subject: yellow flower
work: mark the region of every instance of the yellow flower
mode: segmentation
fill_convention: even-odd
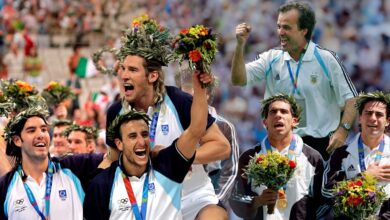
[[[199,38],[198,33],[198,29],[196,27],[192,27],[189,29],[189,33],[195,37],[195,38]]]
[[[133,19],[132,22],[132,26],[135,28],[139,27],[143,22],[144,24],[144,22],[149,20],[149,16],[147,14],[143,14],[145,15],[142,15]],[[151,21],[153,21],[152,19]]]

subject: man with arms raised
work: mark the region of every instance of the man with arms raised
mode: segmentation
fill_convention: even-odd
[[[293,95],[303,110],[301,122],[295,130],[302,138],[305,143],[319,151],[325,160],[329,157],[328,153],[343,145],[356,116],[354,107],[356,92],[355,88],[337,55],[332,51],[322,48],[311,41],[312,35],[316,21],[314,11],[308,3],[302,2],[289,1],[280,7],[277,22],[277,32],[280,38],[281,48],[271,49],[260,54],[255,61],[244,64],[244,47],[251,29],[250,25],[243,23],[236,27],[237,46],[232,63],[232,83],[239,86],[249,85],[265,81],[266,90],[264,95],[265,99],[275,94],[282,93]]]
[[[162,67],[167,65],[172,59],[171,43],[168,30],[160,26],[153,20],[146,17],[142,17],[133,21],[133,27],[127,31],[122,39],[122,46],[119,51],[120,65],[118,76],[124,96],[122,102],[114,103],[107,111],[107,129],[118,114],[131,108],[140,111],[148,112],[152,119],[149,133],[152,143],[152,149],[158,145],[165,147],[169,146],[189,126],[191,119],[190,111],[192,100],[191,96],[181,91],[177,88],[164,85],[164,74]],[[213,117],[209,116],[207,120],[207,130],[200,140],[194,163],[183,185],[182,210],[185,219],[193,220],[197,217],[201,219],[209,219],[208,215],[216,213],[219,217],[226,215],[225,210],[217,205],[218,200],[211,182],[204,169],[203,165],[213,161],[227,159],[230,154],[229,143],[217,126]],[[115,149],[115,143],[107,136],[107,144]]]
[[[109,130],[109,135],[114,138],[117,146],[121,153],[119,160],[108,169],[104,171],[95,178],[88,189],[84,206],[86,219],[151,219],[182,219],[180,208],[181,189],[184,178],[194,160],[198,142],[206,131],[208,107],[205,89],[201,87],[201,83],[209,83],[210,75],[197,73],[193,75],[194,89],[194,96],[191,111],[191,121],[189,127],[168,147],[161,150],[153,158],[149,157],[153,140],[149,138],[149,118],[145,113],[132,110],[116,117]],[[209,215],[209,219],[220,219],[223,216]]]

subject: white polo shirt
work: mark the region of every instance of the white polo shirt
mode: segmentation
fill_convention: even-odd
[[[322,48],[310,41],[307,49],[302,59],[302,63],[299,72],[297,86],[299,93],[293,94],[294,89],[289,72],[287,62],[290,62],[291,72],[295,79],[298,62],[291,58],[290,54],[279,49],[272,49],[260,54],[255,61],[246,64],[247,84],[250,85],[265,79],[266,87],[264,99],[276,94],[281,93],[292,95],[296,98],[298,103],[303,109],[302,120],[295,132],[301,136],[310,136],[318,138],[326,136],[337,128],[340,122],[340,114],[342,109],[345,105],[345,101],[357,95],[356,90],[349,77],[340,60],[334,52]]]
[[[79,180],[69,169],[61,169],[54,173],[50,200],[50,207],[49,218],[52,219],[66,220],[71,219],[77,220],[78,219],[83,220],[83,210],[82,205],[84,197],[84,193]],[[10,219],[15,220],[21,220],[25,219],[36,220],[42,220],[30,202],[24,187],[23,181],[18,172],[15,172],[9,186],[4,206],[5,215]],[[32,177],[27,176],[26,183],[30,188],[36,199],[38,206],[43,213],[45,213],[45,201],[46,175],[44,172],[41,183],[38,184]]]

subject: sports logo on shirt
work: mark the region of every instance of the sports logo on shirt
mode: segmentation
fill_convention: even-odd
[[[152,193],[156,192],[155,191],[155,184],[153,183],[149,183],[148,186],[148,190]]]
[[[23,205],[24,201],[24,199],[20,199],[15,201],[15,205]]]
[[[21,199],[17,199],[14,203],[14,208],[15,212],[24,212],[22,211],[26,210],[27,206],[23,203],[25,203],[25,201],[22,197]]]
[[[347,171],[349,172],[356,171],[356,170],[352,164],[351,163],[350,167],[348,167]]]
[[[163,135],[167,135],[169,132],[169,128],[168,124],[164,124],[160,126],[162,127],[161,128]]]
[[[121,211],[127,211],[131,208],[128,198],[122,198],[117,200],[118,206],[118,210]]]
[[[318,74],[316,73],[312,73],[310,76],[311,82],[312,84],[316,84],[318,80]]]
[[[65,201],[67,198],[67,194],[66,190],[59,190],[59,196],[62,201]]]
[[[280,80],[280,76],[281,75],[277,74],[274,79],[276,80]]]

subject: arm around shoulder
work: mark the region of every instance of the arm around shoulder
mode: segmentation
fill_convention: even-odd
[[[215,122],[206,130],[206,134],[201,138],[200,146],[197,150],[197,152],[194,163],[197,164],[206,164],[214,161],[227,159],[231,153],[231,147],[229,142],[220,130]]]

